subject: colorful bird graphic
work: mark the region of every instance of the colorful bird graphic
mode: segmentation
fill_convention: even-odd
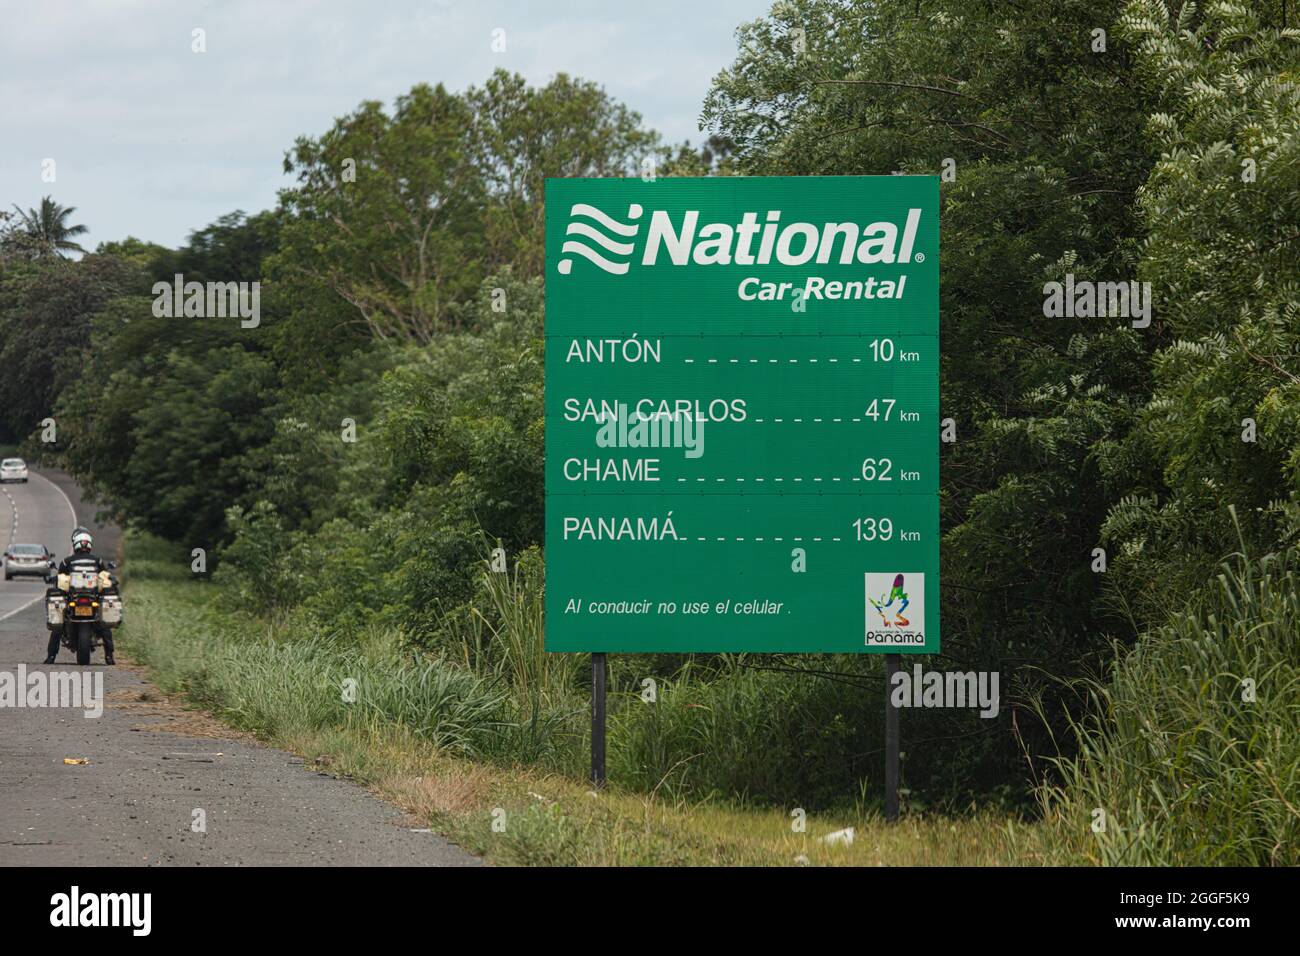
[[[911,622],[902,615],[910,603],[908,596],[904,591],[904,575],[900,573],[895,577],[892,589],[887,596],[882,594],[880,601],[868,597],[869,602],[873,605],[882,618],[883,626],[887,627],[893,624],[900,627],[908,626]],[[900,602],[899,606],[893,613],[895,619],[891,622],[887,613],[897,598]]]

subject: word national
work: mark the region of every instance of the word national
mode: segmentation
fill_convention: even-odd
[[[824,223],[794,222],[781,226],[779,211],[769,211],[761,224],[756,213],[746,211],[738,224],[710,223],[698,228],[699,211],[692,210],[685,213],[679,227],[674,226],[668,213],[656,210],[651,219],[642,260],[643,265],[656,264],[662,246],[672,264],[765,265],[773,262],[794,267],[813,261],[823,265],[835,258],[840,264],[909,263],[922,211],[914,208],[909,210],[900,238],[898,226],[889,221],[875,222],[863,227],[854,222]]]

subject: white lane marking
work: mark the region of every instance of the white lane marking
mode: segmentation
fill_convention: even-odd
[[[53,487],[65,501],[72,519],[73,529],[79,525],[79,521],[75,509],[67,495],[62,490],[58,485],[38,473],[35,474]]]
[[[15,543],[18,524],[18,512],[16,503],[7,489],[0,485],[0,492],[3,492],[10,502],[13,515],[9,540],[6,549]]]
[[[41,593],[26,603],[4,614],[0,615],[0,622],[1,622],[25,610],[39,601],[44,600],[45,594]]]
[[[66,503],[73,521],[73,527],[77,525],[77,515],[71,501],[58,485],[41,475],[31,472],[35,476],[40,478],[56,490]],[[0,622],[5,620],[25,610],[38,602],[44,600],[45,596],[42,592],[25,604],[6,613],[0,615]],[[6,490],[5,493],[12,503],[13,499]],[[15,528],[18,522],[15,516]]]

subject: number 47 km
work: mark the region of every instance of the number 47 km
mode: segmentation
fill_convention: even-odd
[[[864,414],[874,421],[884,420],[890,422],[897,400],[885,398],[887,399],[873,399]],[[897,417],[898,421],[912,422],[920,420],[920,413],[913,411],[899,411]]]

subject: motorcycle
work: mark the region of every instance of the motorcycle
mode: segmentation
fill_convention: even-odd
[[[115,563],[107,562],[107,570],[97,572],[79,570],[53,575],[47,580],[51,585],[46,594],[47,626],[51,631],[61,631],[60,643],[75,652],[78,665],[89,665],[93,650],[102,644],[102,628],[117,628],[122,623],[123,607],[116,580],[108,571],[116,567]]]

